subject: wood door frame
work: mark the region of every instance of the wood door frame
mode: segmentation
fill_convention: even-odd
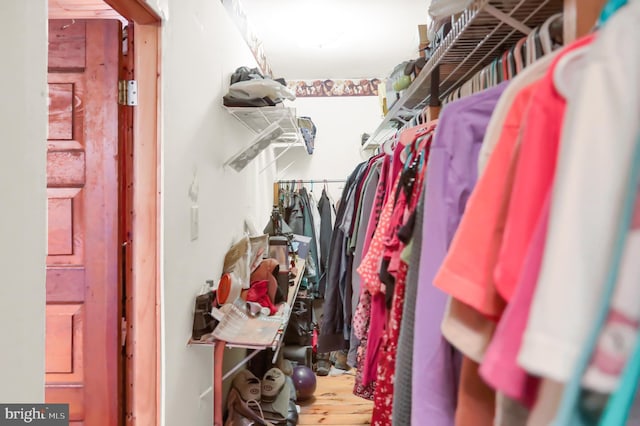
[[[124,425],[160,425],[161,414],[160,253],[160,131],[160,31],[161,19],[144,0],[102,0],[126,20],[134,23],[135,33],[135,48],[133,52],[134,79],[138,82],[138,104],[128,112],[132,118],[132,125],[120,147],[124,149],[119,155],[130,159],[126,162],[125,181],[120,183],[128,192],[128,201],[120,212],[125,213],[124,235],[128,235],[126,247],[127,253],[124,257],[129,259],[124,274],[127,290],[124,309],[127,317],[125,365],[119,365],[119,373],[125,375],[126,399],[120,402],[124,411]],[[57,5],[49,10],[49,19],[107,19],[111,17],[95,0],[87,0],[97,7],[62,8]],[[68,3],[84,3],[77,1]]]
[[[125,382],[126,388],[125,425],[160,425],[161,409],[160,261],[160,152],[159,129],[160,97],[160,28],[161,18],[142,0],[104,0],[116,11],[134,24],[135,37],[133,55],[134,77],[138,83],[138,105],[132,108],[133,122],[132,143],[124,143],[125,151],[123,155],[130,158],[125,187],[130,189],[130,204],[126,211],[129,237],[127,247],[131,263],[125,271],[128,290],[125,308],[127,317]]]

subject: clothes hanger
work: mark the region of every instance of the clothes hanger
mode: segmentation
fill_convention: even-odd
[[[526,41],[526,37],[522,37],[516,44],[514,48],[514,57],[516,65],[516,73],[520,73],[523,69],[525,66],[524,62],[525,62],[522,54],[523,46],[524,45]]]
[[[544,54],[550,54],[554,49],[554,44],[562,44],[562,13],[558,13],[550,17],[544,22],[540,28],[540,38],[544,52]],[[560,36],[560,43],[558,43],[557,37]]]
[[[519,64],[519,51],[518,44],[520,40],[517,43],[511,47],[511,50],[513,65],[515,75],[519,74],[521,71],[521,61]]]
[[[527,37],[527,58],[526,62],[527,66],[531,65],[535,60],[535,31],[531,31]]]
[[[483,81],[484,88],[487,88],[491,86],[490,81],[490,65],[486,67],[485,66],[484,73],[484,83]]]
[[[424,132],[428,128],[427,123],[421,123],[414,126],[403,128],[399,133],[399,143],[405,146],[415,139],[416,135]],[[418,114],[414,115],[414,118],[418,118],[422,115],[418,113]]]
[[[508,56],[508,51],[506,51],[502,54],[501,58],[502,70],[502,81],[505,81],[510,79],[509,69]]]
[[[493,86],[497,85],[498,81],[498,63],[496,59],[494,59],[494,60],[492,63],[492,74],[491,85]]]
[[[558,47],[564,45],[564,22],[562,14],[561,14],[551,22],[549,29],[550,36],[553,42],[552,49],[554,50]]]
[[[460,97],[466,97],[474,93],[471,86],[469,85],[466,86],[461,86],[460,95]]]
[[[391,137],[383,142],[381,152],[387,155],[392,155],[393,153],[393,147],[392,149],[393,140]]]
[[[613,15],[622,7],[628,3],[628,0],[609,0],[603,8],[598,21],[598,27],[602,25]]]
[[[544,56],[544,51],[541,43],[540,36],[540,29],[539,27],[534,29],[534,38],[533,36],[534,42],[534,51],[535,61],[543,56]]]

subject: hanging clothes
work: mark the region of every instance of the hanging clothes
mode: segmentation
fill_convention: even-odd
[[[407,280],[405,288],[405,295],[396,361],[395,382],[403,385],[394,387],[392,418],[392,426],[402,426],[411,424],[412,388],[413,348],[413,340],[415,332],[415,306],[417,290],[419,265],[422,243],[422,226],[424,214],[424,184],[422,186],[415,217],[415,225],[411,239],[410,259],[408,261],[409,268],[407,274]]]
[[[356,364],[357,370],[354,387],[354,394],[368,400],[373,400],[375,391],[376,382],[369,371],[365,375],[365,367],[367,359],[367,349],[370,335],[372,311],[372,299],[371,294],[366,287],[361,285],[360,295],[353,322],[353,334],[360,341],[356,351]],[[363,257],[368,253],[373,236],[379,224],[388,188],[389,177],[391,165],[391,159],[388,155],[382,158],[382,164],[376,188],[375,197],[373,206],[366,229],[366,233],[362,239],[363,243],[361,257]]]
[[[381,344],[384,355],[379,362],[372,420],[373,425],[388,425],[392,423],[392,414],[398,340],[399,339],[405,295],[406,281],[409,265],[401,259],[401,253],[409,242],[415,226],[415,210],[422,192],[423,181],[427,166],[429,153],[434,127],[427,129],[427,134],[421,135],[422,140],[419,146],[413,154],[407,161],[411,160],[411,164],[406,165],[399,178],[400,186],[398,190],[397,200],[394,207],[393,222],[385,242],[386,252],[382,259],[389,258],[388,263],[383,261],[383,268],[387,265],[389,275],[395,274],[394,286],[385,288],[387,299],[391,299],[391,307],[389,313],[389,318]],[[389,297],[390,292],[394,293]]]
[[[306,188],[302,187],[295,191],[289,192],[285,195],[284,210],[284,218],[294,234],[305,236],[311,238],[309,245],[309,255],[306,260],[304,275],[308,283],[308,287],[312,295],[318,294],[318,283],[320,276],[318,254],[318,244],[315,231],[315,227],[312,210]]]
[[[369,293],[371,308],[365,364],[361,366],[363,370],[363,381],[365,385],[371,381],[375,380],[383,335],[386,322],[386,310],[385,295],[380,274],[380,268],[384,247],[384,241],[390,226],[392,225],[391,220],[400,181],[399,173],[402,168],[402,163],[400,159],[400,154],[404,147],[399,144],[394,153],[390,170],[390,175],[394,177],[393,189],[387,194],[385,203],[368,250],[357,270],[361,276],[363,289]]]
[[[320,297],[324,297],[326,289],[326,282],[329,259],[329,253],[331,242],[331,236],[333,228],[333,213],[332,215],[333,206],[327,194],[326,188],[323,188],[321,196],[318,202],[318,208],[321,220],[320,225],[319,247],[320,253],[320,276],[318,292]]]
[[[311,204],[309,194],[304,186],[298,192],[299,196],[302,200],[302,204],[304,220],[303,235],[311,238],[309,249],[308,263],[311,263],[311,271],[309,274],[305,274],[310,281],[311,292],[314,296],[318,294],[318,282],[321,274],[320,267],[320,263],[318,255],[318,241],[316,235],[316,228],[314,216],[314,211],[317,212],[317,208]],[[305,271],[307,270],[307,266],[305,264]]]
[[[417,326],[413,352],[414,364],[412,384],[412,424],[419,424],[420,419],[429,418],[434,426],[454,424],[458,390],[460,361],[459,355],[441,335],[440,326],[447,300],[446,295],[431,284],[450,244],[477,176],[477,160],[480,147],[491,114],[500,96],[506,87],[506,82],[495,87],[447,105],[442,111],[431,152],[426,179],[426,193],[423,235],[415,319]],[[426,401],[418,405],[419,400]]]
[[[419,144],[416,128],[402,130],[391,141],[395,149],[356,167],[340,201],[339,218],[332,233],[327,294],[332,303],[325,313],[333,321],[323,337],[351,350],[349,363],[357,368],[354,394],[373,400],[372,425],[486,426],[576,426],[640,424],[640,399],[636,382],[640,374],[640,267],[637,258],[640,253],[640,59],[640,2],[633,0],[610,17],[599,31],[556,51],[550,20],[521,40],[463,86],[455,89],[442,111],[427,148]],[[415,175],[409,169],[421,152],[426,162]]]
[[[307,196],[313,230],[313,234],[314,242],[313,247],[315,251],[315,255],[317,259],[317,266],[319,275],[317,281],[319,281],[322,275],[323,269],[322,263],[323,263],[321,250],[320,249],[320,240],[321,218],[319,209],[315,195],[313,192],[313,186],[312,184],[311,191],[307,192]]]
[[[380,179],[380,173],[384,159],[379,157],[374,162],[362,190],[362,196],[357,215],[358,219],[351,247],[354,259],[351,272],[352,276],[352,295],[351,299],[352,311],[355,315],[360,298],[361,290],[361,279],[356,270],[357,267],[362,261],[366,230],[370,219],[373,214],[373,210],[377,187]],[[352,326],[350,337],[350,346],[348,356],[348,366],[357,367],[357,354],[360,341],[357,336],[354,328]]]
[[[325,301],[323,307],[323,317],[320,327],[320,334],[318,338],[318,350],[321,354],[348,348],[348,342],[351,334],[346,332],[347,327],[344,316],[345,293],[346,281],[349,277],[348,270],[349,258],[346,248],[345,222],[350,223],[353,212],[353,206],[349,209],[348,200],[352,193],[354,185],[359,181],[368,162],[360,163],[347,180],[338,207],[334,229],[332,235],[328,261],[327,278],[325,293]]]

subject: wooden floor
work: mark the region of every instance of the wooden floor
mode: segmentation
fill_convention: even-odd
[[[373,403],[353,395],[354,375],[349,373],[338,376],[317,377],[317,387],[314,396],[311,400],[300,402],[301,410],[298,425],[338,425],[342,426],[365,425],[370,424]]]

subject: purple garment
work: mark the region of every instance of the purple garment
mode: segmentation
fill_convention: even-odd
[[[441,335],[441,325],[448,295],[433,286],[433,280],[446,255],[448,248],[460,221],[467,201],[477,179],[477,159],[490,117],[501,94],[507,86],[506,82],[499,85],[450,104],[442,110],[430,152],[426,178],[426,191],[422,245],[415,316],[412,383],[412,425],[424,424],[427,418],[429,426],[454,426],[461,358],[459,353]]]

